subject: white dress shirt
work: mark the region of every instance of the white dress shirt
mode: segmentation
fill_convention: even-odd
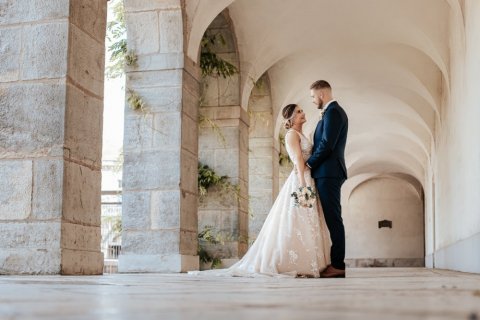
[[[336,101],[336,100],[333,99],[331,100],[325,104],[324,109],[323,107],[323,112],[325,112],[330,105],[332,103]]]

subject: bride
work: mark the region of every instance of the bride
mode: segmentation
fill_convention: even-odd
[[[303,135],[302,130],[303,125],[306,121],[305,114],[299,106],[294,104],[288,104],[282,111],[287,131],[285,137],[286,149],[294,167],[281,190],[271,209],[257,238],[243,258],[229,268],[188,273],[193,274],[208,274],[252,277],[263,276],[316,277],[320,277],[320,273],[329,264],[330,256],[330,240],[318,196],[312,208],[296,206],[291,195],[301,187],[311,186],[314,190],[315,185],[310,173],[310,169],[304,164],[312,152],[312,143]]]

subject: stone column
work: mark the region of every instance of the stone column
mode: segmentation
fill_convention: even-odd
[[[100,250],[100,197],[103,101],[104,49],[106,22],[106,2],[93,0],[50,1],[30,0],[5,0],[0,2],[0,177],[0,273],[23,274],[102,274],[103,256]]]
[[[198,269],[197,242],[197,175],[198,131],[197,118],[199,95],[198,68],[183,54],[183,22],[181,1],[149,1],[125,0],[128,44],[129,50],[134,50],[138,57],[138,65],[127,70],[126,88],[135,92],[143,99],[146,105],[144,111],[134,111],[126,105],[125,112],[124,160],[123,184],[123,212],[122,253],[119,258],[119,272],[180,272]]]
[[[214,233],[219,233],[224,243],[212,247],[213,251],[217,252],[225,266],[230,264],[229,259],[235,260],[242,257],[247,248],[248,210],[248,113],[239,106],[224,106],[222,107],[203,107],[199,109],[203,116],[212,120],[218,127],[221,137],[210,126],[202,127],[200,132],[199,147],[199,158],[200,162],[209,166],[220,176],[228,176],[231,183],[239,187],[238,197],[231,193],[223,194],[218,190],[212,189],[199,207],[200,230],[205,226],[214,226]]]
[[[269,212],[278,191],[278,152],[274,146],[274,139],[273,135],[274,129],[271,98],[269,84],[267,76],[263,76],[258,81],[252,92],[249,102],[250,128],[249,137],[249,146],[250,150],[249,155],[249,200],[250,212],[248,237],[250,242],[255,240]],[[274,178],[274,172],[277,174]]]

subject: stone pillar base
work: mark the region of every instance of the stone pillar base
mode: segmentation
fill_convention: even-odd
[[[228,268],[235,264],[236,263],[241,259],[237,258],[225,258],[227,259],[222,259],[221,269],[222,268]]]
[[[62,255],[61,274],[66,275],[99,275],[103,274],[104,257],[102,252],[82,251],[76,250],[62,249]]]
[[[358,268],[375,267],[425,267],[425,258],[365,258],[363,259],[345,259],[345,261],[347,268],[355,268],[360,267]]]
[[[199,257],[196,256],[176,254],[166,255],[150,255],[144,254],[140,255],[132,254],[127,254],[125,255],[120,255],[119,260],[118,271],[121,273],[174,273],[191,271],[195,270],[199,270]]]

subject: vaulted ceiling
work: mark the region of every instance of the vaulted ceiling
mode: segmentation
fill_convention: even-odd
[[[452,21],[461,20],[462,8],[459,0],[308,0],[296,1],[274,0],[191,0],[186,2],[188,46],[187,54],[196,62],[202,35],[214,17],[227,7],[232,20],[239,52],[241,71],[241,105],[246,108],[253,84],[263,73],[268,72],[271,84],[274,116],[277,120],[275,136],[281,127],[280,108],[289,103],[299,103],[307,113],[308,122],[305,128],[307,134],[312,132],[318,118],[318,113],[309,96],[309,86],[314,80],[325,79],[332,84],[334,95],[350,116],[350,129],[346,158],[350,176],[392,173],[411,175],[423,184],[434,144],[435,127],[441,125],[440,106],[449,93],[449,35]]]

